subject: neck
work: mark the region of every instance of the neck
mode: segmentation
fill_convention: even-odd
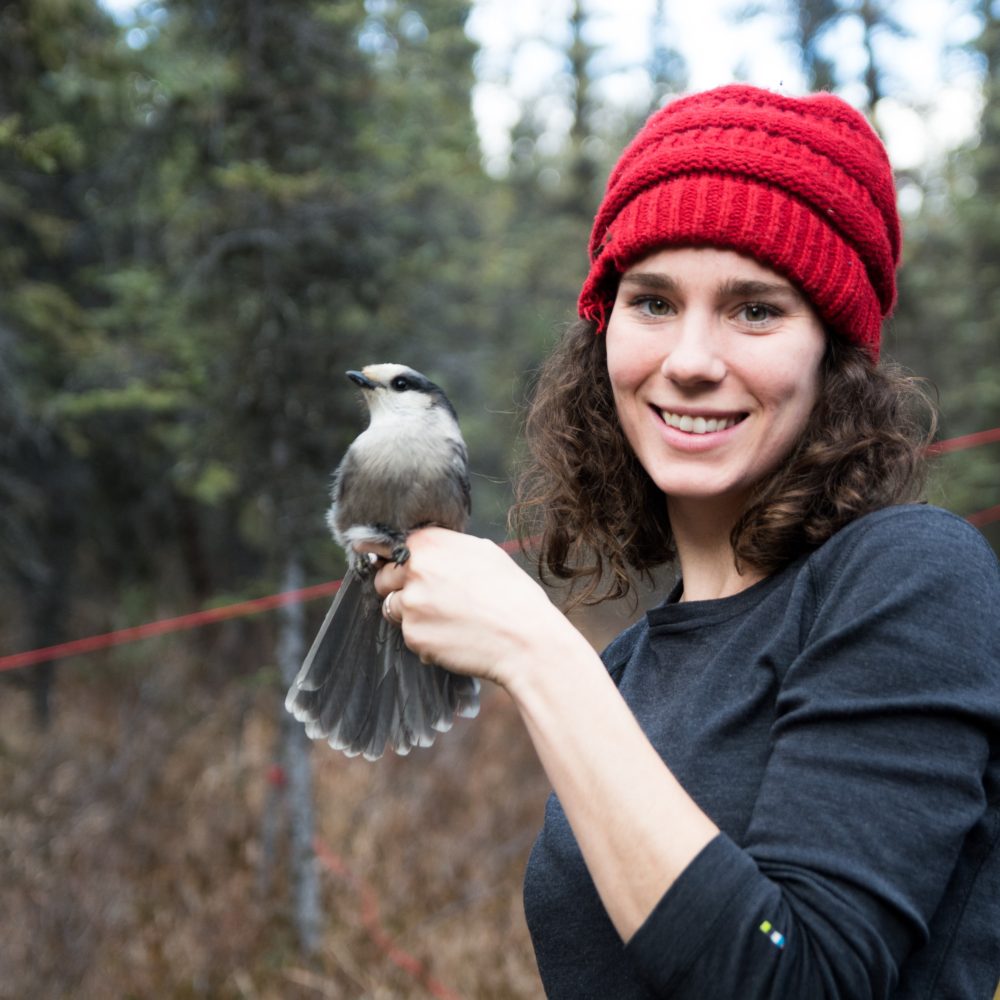
[[[742,502],[693,500],[667,497],[667,505],[671,528],[674,536],[684,588],[681,601],[709,600],[731,596],[746,589],[763,578],[763,574],[750,567],[744,567],[742,574],[738,571],[730,539],[731,532],[742,510]]]

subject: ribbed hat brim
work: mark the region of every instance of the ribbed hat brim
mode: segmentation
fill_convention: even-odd
[[[859,254],[817,213],[784,190],[744,178],[719,174],[673,177],[637,195],[625,205],[610,226],[582,290],[579,303],[579,314],[605,327],[621,273],[659,248],[709,246],[745,253],[791,280],[807,297],[827,327],[877,354],[883,313],[871,280],[858,280],[865,266]],[[652,240],[649,233],[663,234]]]

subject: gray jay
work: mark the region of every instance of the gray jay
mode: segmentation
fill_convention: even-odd
[[[328,523],[336,540],[346,550],[350,565],[333,603],[286,698],[285,706],[305,727],[311,739],[325,738],[333,748],[375,761],[389,744],[398,754],[433,743],[437,732],[450,730],[455,716],[474,717],[479,710],[479,681],[421,661],[403,642],[401,629],[374,589],[375,558],[355,551],[360,543],[375,543],[390,548],[392,561],[402,565],[410,555],[405,542],[409,531],[430,524],[463,531],[471,508],[467,452],[452,405],[439,387],[411,368],[396,364],[379,364],[346,374],[359,387],[370,414],[369,426],[354,440],[334,474]]]

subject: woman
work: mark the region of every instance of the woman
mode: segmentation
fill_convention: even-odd
[[[558,576],[583,576],[590,597],[600,576],[621,594],[635,574],[675,557],[680,579],[669,598],[597,656],[531,580],[491,543],[435,528],[411,535],[409,563],[381,568],[376,585],[420,657],[498,682],[514,700],[555,790],[525,876],[525,906],[543,983],[553,997],[989,997],[1000,975],[1000,765],[997,560],[976,531],[945,511],[915,504],[924,437],[912,383],[877,364],[882,320],[893,308],[900,236],[890,164],[876,135],[858,113],[829,94],[799,99],[731,85],[673,102],[650,119],[613,169],[594,227],[578,323],[543,370],[528,428],[536,463],[520,508],[543,521],[542,564]]]

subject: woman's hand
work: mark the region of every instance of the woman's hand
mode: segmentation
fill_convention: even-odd
[[[494,680],[510,693],[568,818],[609,915],[624,940],[630,939],[677,876],[719,831],[684,791],[651,745],[618,692],[602,662],[583,637],[551,603],[543,590],[494,543],[440,528],[426,528],[407,536],[410,559],[400,567],[388,562],[375,575],[376,589],[384,597],[391,592],[390,615],[401,622],[405,641],[419,655],[451,670]],[[368,548],[385,558],[389,551]]]
[[[435,527],[417,530],[406,538],[411,557],[401,567],[389,561],[376,572],[375,588],[383,598],[391,593],[390,615],[400,622],[406,644],[425,661],[433,662],[455,672],[476,675],[508,688],[524,665],[542,662],[560,630],[575,630],[542,590],[503,550],[490,541]],[[384,557],[389,553],[376,549],[376,554]]]

